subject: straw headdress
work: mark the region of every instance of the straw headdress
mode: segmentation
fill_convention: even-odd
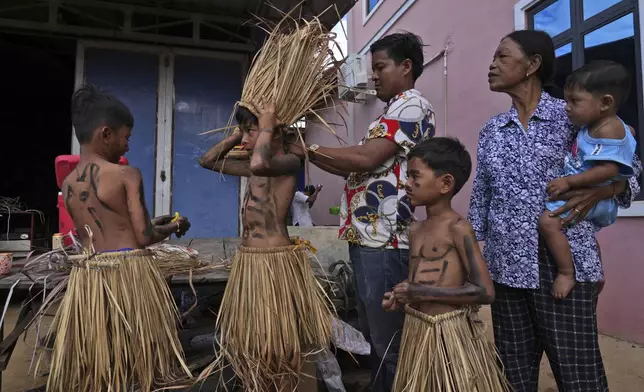
[[[255,56],[244,84],[240,100],[235,106],[245,107],[255,115],[259,116],[258,107],[271,101],[276,103],[276,116],[279,125],[291,126],[307,115],[312,115],[324,122],[316,111],[331,105],[331,96],[338,86],[337,70],[342,61],[336,60],[330,48],[337,45],[335,41],[336,35],[325,27],[319,19],[320,15],[307,19],[290,16],[301,6],[301,2],[268,31],[264,26],[270,26],[270,22],[261,19],[257,26],[268,32],[268,38]],[[201,133],[205,134],[217,131],[232,129],[233,112],[227,127]],[[323,13],[335,7],[331,6]]]

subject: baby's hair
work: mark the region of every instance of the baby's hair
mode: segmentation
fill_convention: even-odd
[[[472,168],[471,156],[464,146],[458,139],[446,137],[433,137],[425,140],[416,145],[408,154],[408,160],[419,158],[438,175],[451,174],[455,180],[453,196],[457,194],[462,188],[469,178]]]
[[[578,88],[586,91],[594,95],[602,95],[607,94],[612,95],[615,101],[616,107],[618,107],[626,101],[631,88],[631,78],[627,69],[623,66],[615,62],[607,60],[595,60],[581,67],[568,76],[564,88],[571,89]]]
[[[85,144],[91,142],[94,131],[100,127],[107,126],[113,130],[117,130],[124,126],[132,128],[134,124],[134,119],[129,109],[122,102],[111,95],[101,92],[96,86],[86,85],[77,89],[72,98],[72,122],[76,136],[80,144]]]

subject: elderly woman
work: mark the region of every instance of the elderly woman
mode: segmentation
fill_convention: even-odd
[[[577,284],[565,300],[556,300],[550,293],[557,270],[552,257],[538,233],[538,219],[544,207],[546,183],[562,175],[565,156],[571,147],[576,131],[567,118],[564,101],[552,97],[543,89],[553,76],[555,59],[553,42],[546,33],[537,31],[515,31],[504,38],[496,50],[489,74],[489,84],[492,91],[506,93],[512,98],[512,106],[508,112],[497,115],[490,119],[480,132],[478,148],[478,163],[471,200],[469,216],[479,241],[485,241],[484,253],[495,285],[496,297],[492,310],[495,341],[509,380],[516,392],[537,392],[540,361],[545,350],[548,357],[560,391],[607,391],[608,387],[598,342],[596,311],[599,283],[604,278],[592,224],[581,219],[599,200],[616,197],[620,206],[626,208],[640,189],[635,179],[612,186],[573,190],[559,198],[568,202],[556,214],[570,210],[570,214],[564,222],[574,258]],[[640,161],[636,159],[635,165],[638,175],[641,168]]]

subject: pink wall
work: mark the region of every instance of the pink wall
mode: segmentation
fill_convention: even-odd
[[[641,281],[644,276],[644,253],[642,249],[644,234],[644,221],[641,217],[634,218],[619,218],[616,224],[601,231],[598,236],[602,252],[602,256],[606,282],[604,290],[601,294],[598,307],[600,329],[603,333],[639,343],[644,345],[644,286]]]
[[[475,2],[471,0],[417,0],[386,33],[392,33],[398,30],[407,30],[420,35],[426,45],[425,54],[426,61],[446,45],[450,45],[448,57],[447,110],[445,106],[445,96],[442,60],[427,66],[416,86],[431,102],[436,113],[437,123],[437,134],[458,137],[468,148],[474,159],[479,130],[490,117],[499,112],[508,110],[510,101],[508,97],[490,92],[487,83],[487,72],[494,50],[501,38],[512,30],[514,25],[513,8],[517,0],[492,0]],[[644,221],[637,218],[620,218],[617,224],[602,231],[599,236],[602,249],[607,282],[599,304],[599,322],[601,332],[644,344],[644,301],[639,299],[644,293],[640,280],[644,273],[644,257],[639,245],[644,237]],[[363,27],[362,10],[365,0],[360,0],[349,14],[349,53],[359,52],[405,1],[399,0],[385,0]],[[367,126],[381,111],[384,104],[378,101],[373,101],[365,105],[354,105],[353,127],[356,139],[361,138],[367,130]],[[455,198],[454,205],[458,212],[466,215],[471,189],[471,180]],[[447,116],[448,122],[446,129],[444,120]]]
[[[476,7],[471,7],[471,0],[440,0],[430,1],[417,0],[386,34],[402,30],[407,30],[419,35],[425,44],[425,60],[429,59],[439,52],[449,43],[447,93],[448,125],[445,129],[445,86],[442,60],[429,64],[417,82],[416,87],[432,104],[436,113],[437,134],[457,137],[469,148],[471,155],[475,155],[478,132],[482,125],[494,114],[508,109],[510,103],[509,98],[489,92],[487,81],[488,65],[502,36],[513,30],[513,7],[515,0],[498,0],[482,2]],[[359,51],[372,38],[374,34],[404,2],[386,0],[371,18],[362,26],[362,14],[363,0],[359,0],[349,15],[349,53]],[[353,122],[356,137],[361,136],[366,132],[368,125],[382,110],[385,105],[377,100],[363,106],[355,105]],[[458,212],[466,215],[471,187],[471,180],[455,198],[454,205]]]

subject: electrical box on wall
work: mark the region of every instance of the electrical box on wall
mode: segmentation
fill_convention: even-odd
[[[352,102],[364,102],[370,97],[374,97],[376,94],[375,90],[369,88],[368,84],[369,78],[367,71],[366,56],[358,54],[350,54],[340,68],[338,72],[339,83],[338,92],[338,97],[342,100]]]

